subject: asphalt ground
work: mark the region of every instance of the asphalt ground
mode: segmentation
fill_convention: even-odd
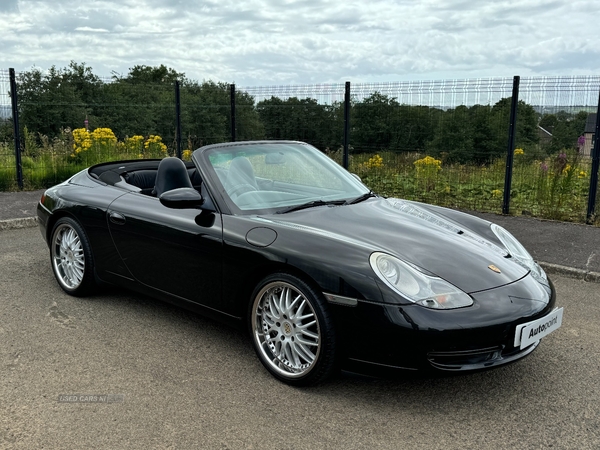
[[[440,377],[407,376],[394,379],[374,379],[345,374],[317,388],[295,389],[278,382],[267,373],[257,359],[246,334],[167,304],[122,290],[104,290],[84,299],[67,296],[58,286],[51,271],[48,250],[37,228],[25,228],[0,231],[0,448],[5,449],[272,449],[600,449],[600,291],[597,284],[558,275],[552,277],[557,290],[557,304],[565,308],[563,326],[544,340],[532,355],[514,364],[481,373]]]
[[[589,281],[600,282],[600,227],[573,223],[543,220],[525,216],[507,216],[486,213],[470,212],[470,213],[503,226],[522,242],[532,255],[545,269],[550,274],[559,274],[582,279]],[[37,191],[11,192],[0,192],[0,231],[6,229],[35,226],[36,206],[44,190]]]

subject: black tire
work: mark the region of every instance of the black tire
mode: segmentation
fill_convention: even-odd
[[[50,245],[50,255],[52,268],[59,285],[67,294],[75,296],[83,296],[89,293],[96,285],[94,277],[94,266],[92,252],[86,233],[77,221],[68,217],[58,219],[52,230]]]
[[[263,279],[257,286],[252,294],[248,316],[249,328],[254,348],[261,362],[274,377],[290,385],[299,386],[314,385],[324,381],[333,374],[336,364],[336,336],[332,320],[326,302],[321,293],[316,291],[308,284],[299,278],[288,273],[275,273]]]

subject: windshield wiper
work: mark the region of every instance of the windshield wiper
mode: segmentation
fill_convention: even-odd
[[[376,193],[375,195],[372,191],[369,191],[369,192],[362,195],[352,200],[347,202],[346,204],[350,204],[349,205],[358,203],[373,197],[376,197]]]
[[[347,204],[346,200],[332,200],[330,201],[316,200],[312,201],[302,204],[293,206],[277,211],[277,214],[284,214],[289,212],[321,206],[332,205],[342,205]]]

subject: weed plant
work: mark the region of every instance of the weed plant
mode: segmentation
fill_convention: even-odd
[[[506,161],[503,157],[484,164],[462,164],[445,162],[442,154],[439,160],[423,153],[399,153],[383,151],[377,154],[351,152],[348,169],[360,177],[365,184],[375,192],[386,197],[396,197],[465,210],[500,213],[502,207]],[[22,164],[25,190],[45,188],[63,181],[85,168],[97,163],[125,159],[161,158],[172,153],[157,135],[143,136],[135,135],[119,142],[109,128],[100,128],[90,132],[84,129],[64,130],[52,140],[24,130]],[[529,215],[549,219],[584,222],[590,179],[591,160],[582,158],[576,150],[564,150],[553,156],[541,158],[517,148],[514,154],[514,166],[510,198],[511,213]],[[17,190],[14,149],[10,143],[0,143],[0,191]],[[342,150],[326,151],[329,156],[341,164]],[[183,151],[184,159],[190,160],[192,148]]]

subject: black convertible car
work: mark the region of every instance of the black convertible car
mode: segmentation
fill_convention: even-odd
[[[77,296],[89,293],[100,282],[136,290],[227,322],[247,326],[259,359],[272,375],[289,384],[304,385],[320,382],[340,367],[359,372],[383,369],[462,371],[484,369],[515,361],[533,352],[542,338],[562,325],[562,309],[555,308],[555,290],[543,271],[513,235],[497,225],[454,210],[375,195],[357,179],[308,143],[287,141],[222,143],[197,149],[188,164],[176,158],[112,162],[96,165],[45,192],[38,206],[39,225],[50,250],[52,268],[62,290]]]

